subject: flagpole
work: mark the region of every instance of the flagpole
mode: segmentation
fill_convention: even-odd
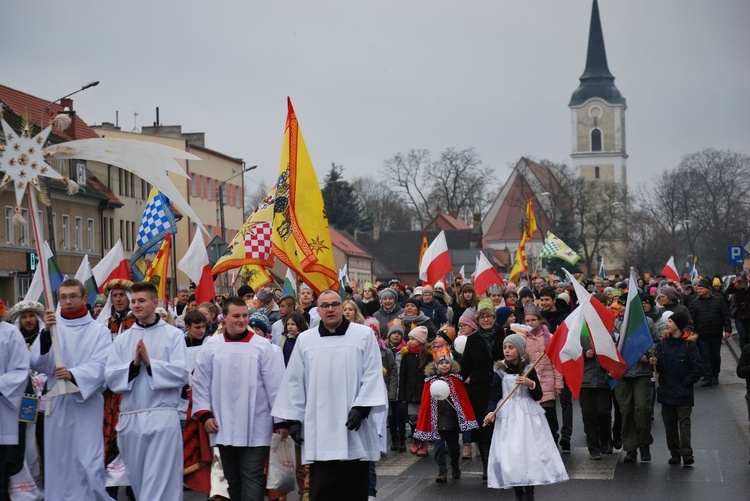
[[[42,257],[43,234],[37,220],[38,206],[35,195],[32,190],[32,183],[27,183],[27,195],[29,202],[30,216],[35,238],[35,244],[38,256]],[[43,258],[39,259],[39,267],[42,278],[42,282],[46,307],[49,310],[54,310],[54,302],[49,279],[49,273],[47,260]],[[80,392],[80,390],[73,382],[61,379],[57,379],[57,381],[53,387],[46,395],[50,397],[72,393]],[[50,331],[53,351],[55,359],[56,368],[64,367],[61,347],[58,336],[56,323],[47,326]],[[53,407],[47,405],[47,414],[50,413]]]

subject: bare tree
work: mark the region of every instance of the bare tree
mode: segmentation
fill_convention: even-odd
[[[266,195],[270,189],[262,179],[253,190],[246,190],[244,195],[245,201],[245,218],[247,218],[255,209]]]
[[[392,187],[385,181],[376,179],[370,176],[353,178],[351,184],[362,203],[362,211],[372,222],[378,222],[384,231],[403,230],[411,230],[413,217],[412,211],[402,198],[400,193],[394,193]]]
[[[462,150],[447,148],[440,156],[438,160],[432,162],[429,150],[411,150],[405,154],[400,153],[385,161],[383,174],[389,179],[394,180],[397,187],[401,189],[405,199],[414,210],[416,220],[422,228],[430,220],[437,207],[454,213],[466,221],[471,221],[473,212],[483,212],[490,200],[487,188],[494,180],[491,169],[485,166],[473,148]]]

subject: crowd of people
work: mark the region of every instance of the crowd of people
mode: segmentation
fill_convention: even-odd
[[[0,470],[0,500],[111,500],[122,492],[130,499],[181,499],[186,485],[205,492],[210,499],[361,500],[377,498],[377,462],[383,452],[429,457],[431,447],[440,483],[461,479],[461,458],[482,461],[482,480],[490,488],[513,488],[518,500],[534,500],[535,487],[568,480],[562,457],[570,452],[574,426],[572,393],[561,374],[544,354],[556,331],[579,303],[573,285],[553,276],[533,276],[521,284],[505,283],[478,290],[462,279],[408,287],[396,281],[347,285],[345,294],[328,290],[317,295],[303,283],[296,295],[282,295],[280,288],[241,286],[234,295],[198,304],[190,290],[181,290],[169,306],[159,301],[154,284],[117,279],[107,283],[92,307],[79,280],[66,279],[57,291],[57,310],[31,300],[0,308]],[[582,335],[584,370],[579,399],[583,433],[591,461],[623,449],[625,463],[650,462],[655,402],[659,402],[671,465],[693,466],[690,417],[694,401],[693,385],[719,385],[722,340],[737,329],[742,350],[736,374],[748,381],[748,420],[750,415],[750,275],[745,271],[724,285],[719,277],[673,282],[661,277],[628,280],[575,276],[614,316],[613,341],[621,336],[629,289],[638,291],[653,344],[612,388],[610,374],[600,365],[590,338]],[[281,441],[294,440],[296,493],[275,492],[267,482],[267,463],[274,433]]]

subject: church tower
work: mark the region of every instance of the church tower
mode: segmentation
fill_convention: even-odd
[[[593,0],[585,71],[580,78],[580,86],[573,92],[569,105],[571,112],[572,136],[572,163],[582,176],[588,179],[599,179],[627,185],[625,120],[626,100],[614,84],[615,79],[608,67],[597,0]]]

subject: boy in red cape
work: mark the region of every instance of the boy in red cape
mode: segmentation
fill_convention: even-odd
[[[451,474],[454,479],[460,478],[459,459],[459,436],[462,432],[478,428],[476,418],[461,377],[459,364],[452,360],[450,353],[447,349],[438,349],[434,354],[435,362],[427,364],[425,368],[425,383],[423,391],[417,425],[414,437],[423,441],[434,440],[435,444],[434,452],[439,471],[436,482],[441,483],[447,482],[447,472],[445,456],[445,449],[447,445],[451,460]],[[447,398],[438,399],[432,396],[431,387],[436,384],[436,394],[440,393],[437,388],[447,388]]]

